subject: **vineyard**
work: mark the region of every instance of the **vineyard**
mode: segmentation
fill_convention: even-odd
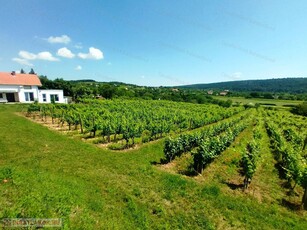
[[[168,164],[175,160],[179,161],[187,155],[190,159],[185,172],[189,171],[189,175],[195,176],[203,173],[209,165],[233,144],[235,140],[243,131],[249,127],[252,133],[237,162],[238,173],[244,178],[242,182],[244,190],[248,189],[254,175],[257,171],[258,166],[261,162],[261,142],[262,134],[261,129],[265,130],[270,140],[270,147],[281,177],[285,179],[292,193],[297,185],[301,186],[304,190],[302,201],[303,206],[307,210],[307,170],[306,161],[307,157],[306,146],[307,141],[305,119],[299,116],[291,115],[287,112],[259,109],[253,109],[245,110],[241,107],[224,108],[214,105],[198,105],[186,103],[178,103],[162,101],[140,101],[126,100],[104,101],[93,101],[89,100],[81,104],[63,105],[50,104],[46,105],[29,105],[26,115],[45,124],[51,123],[62,131],[69,132],[73,135],[89,140],[96,144],[103,143],[111,149],[118,150],[133,147],[137,144],[148,142],[165,137],[162,163]]]
[[[56,127],[63,131],[70,131],[75,134],[87,139],[91,139],[95,144],[100,143],[107,144],[110,149],[122,149],[132,147],[137,143],[144,143],[161,138],[171,133],[179,133],[184,131],[196,129],[232,116],[243,111],[242,107],[225,108],[215,105],[198,105],[186,103],[178,103],[163,101],[121,100],[109,101],[87,101],[82,104],[61,105],[57,104],[33,105],[29,106],[26,115],[33,118],[41,121],[46,124],[50,123]]]
[[[267,132],[270,138],[271,148],[275,158],[277,162],[277,165],[280,170],[282,178],[286,179],[291,192],[293,192],[296,186],[299,185],[304,189],[304,193],[302,199],[302,204],[307,211],[307,147],[306,149],[307,141],[307,123],[306,119],[298,116],[287,116],[287,114],[278,112],[267,112],[266,126]]]
[[[294,115],[287,110],[262,107],[254,108],[245,108],[241,106],[227,108],[210,104],[194,104],[163,101],[127,100],[88,100],[81,103],[64,105],[60,104],[35,104],[23,106],[0,107],[1,127],[0,139],[3,156],[0,161],[0,191],[3,195],[0,199],[0,217],[45,217],[62,218],[65,228],[116,229],[160,229],[307,229],[307,121],[306,117]]]
[[[164,146],[164,151],[165,159],[169,162],[176,159],[179,164],[183,155],[188,153],[190,160],[190,165],[186,166],[193,170],[195,174],[202,174],[204,169],[216,158],[227,149],[241,132],[248,127],[250,127],[252,134],[249,138],[244,149],[241,154],[241,159],[237,161],[237,171],[244,179],[242,183],[243,190],[247,189],[254,175],[257,171],[257,167],[262,161],[262,153],[264,146],[261,146],[262,135],[268,135],[270,142],[270,148],[276,163],[275,167],[278,169],[280,178],[284,179],[290,194],[297,194],[294,190],[298,184],[304,191],[301,197],[302,205],[307,211],[307,131],[306,118],[301,116],[293,115],[286,111],[279,111],[259,109],[256,111],[249,110],[249,116],[231,120],[227,122],[219,122],[213,126],[192,134],[183,134],[174,139],[170,138],[166,139]],[[266,133],[262,134],[262,129],[266,129]]]

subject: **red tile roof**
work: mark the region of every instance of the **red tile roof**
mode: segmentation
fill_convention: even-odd
[[[0,72],[0,85],[19,85],[36,86],[40,86],[42,85],[38,76],[34,74],[19,74],[17,73],[13,75],[12,73],[2,72]]]

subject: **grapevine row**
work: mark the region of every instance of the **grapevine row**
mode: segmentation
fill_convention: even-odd
[[[193,154],[193,162],[194,170],[199,173],[202,173],[203,169],[217,157],[224,151],[247,126],[247,123],[242,123],[244,124],[239,124],[230,129],[229,129],[224,133],[218,136],[213,137],[205,139]]]
[[[307,167],[306,160],[303,156],[304,146],[298,147],[297,142],[292,142],[293,138],[294,139],[290,132],[286,130],[281,130],[275,123],[271,121],[267,121],[266,126],[267,132],[270,138],[271,142],[271,148],[272,148],[279,165],[283,172],[285,177],[289,183],[294,182],[294,185],[292,189],[298,184],[304,188],[304,194],[302,200],[302,204],[306,210],[307,208]],[[304,145],[304,143],[300,141],[299,144]]]
[[[246,148],[242,155],[241,164],[242,170],[242,174],[244,177],[244,189],[247,189],[249,184],[250,184],[253,177],[256,171],[260,155],[260,146],[259,142],[260,142],[262,136],[258,126],[254,126],[256,127],[253,130],[253,140],[247,143]]]
[[[69,131],[73,128],[83,133],[90,133],[93,138],[98,133],[101,137],[102,142],[110,142],[112,137],[113,141],[121,140],[125,141],[127,146],[130,143],[134,144],[135,138],[142,138],[144,142],[159,138],[171,132],[181,132],[185,130],[190,130],[201,127],[207,124],[213,123],[229,117],[242,111],[242,107],[223,108],[216,105],[200,105],[185,103],[178,103],[163,101],[153,101],[113,100],[111,101],[106,100],[102,101],[89,101],[85,104],[80,104],[62,105],[58,104],[32,105],[28,107],[28,115],[33,115],[38,114],[42,120],[46,121],[47,117],[52,117],[52,123],[58,123],[59,126],[68,125]]]
[[[201,144],[206,138],[210,138],[220,134],[236,124],[243,120],[244,117],[240,117],[231,121],[219,123],[209,128],[203,130],[199,132],[185,134],[181,134],[179,137],[175,138],[168,137],[165,141],[164,146],[164,155],[167,162],[173,161],[172,160],[176,157],[180,157],[183,153],[188,152],[197,147],[201,145]]]

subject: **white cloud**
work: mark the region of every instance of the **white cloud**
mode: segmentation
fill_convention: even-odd
[[[76,49],[82,49],[83,47],[81,43],[79,43],[74,46]]]
[[[78,65],[75,69],[76,70],[82,70],[82,66]]]
[[[96,48],[92,47],[89,48],[89,53],[79,53],[78,56],[82,59],[92,59],[97,60],[102,59],[104,58],[103,53],[102,51]]]
[[[26,51],[20,51],[19,54],[20,57],[24,59],[31,60],[35,60],[37,57],[38,56],[34,54]]]
[[[59,59],[55,58],[50,52],[46,51],[41,52],[37,54],[31,53],[23,50],[18,53],[20,57],[21,58],[13,58],[12,60],[16,62],[17,62],[22,65],[33,66],[33,64],[28,61],[30,60],[38,60],[55,61],[59,61]]]
[[[31,66],[35,66],[27,60],[25,59],[17,58],[13,58],[12,60],[22,65]]]
[[[57,55],[62,57],[69,58],[73,58],[75,57],[75,53],[74,55],[70,50],[65,47],[62,48],[61,48],[57,51]]]
[[[70,37],[66,35],[61,35],[63,36],[57,37],[50,36],[47,40],[49,43],[62,43],[67,44],[71,41]]]
[[[53,56],[50,52],[44,51],[45,52],[41,52],[37,54],[37,59],[51,61],[58,61],[60,60],[54,57]]]

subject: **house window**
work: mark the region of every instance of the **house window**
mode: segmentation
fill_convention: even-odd
[[[55,101],[53,102],[58,102],[59,101],[59,97],[58,94],[51,94],[50,97],[50,101],[52,102]]]
[[[30,86],[23,86],[25,90],[26,89],[32,89],[32,87]]]
[[[0,94],[0,98],[2,99],[3,98],[3,94],[1,92]]]
[[[43,100],[43,102],[46,102],[47,100],[46,94],[42,94]]]
[[[25,101],[34,101],[34,96],[33,92],[25,92]]]

